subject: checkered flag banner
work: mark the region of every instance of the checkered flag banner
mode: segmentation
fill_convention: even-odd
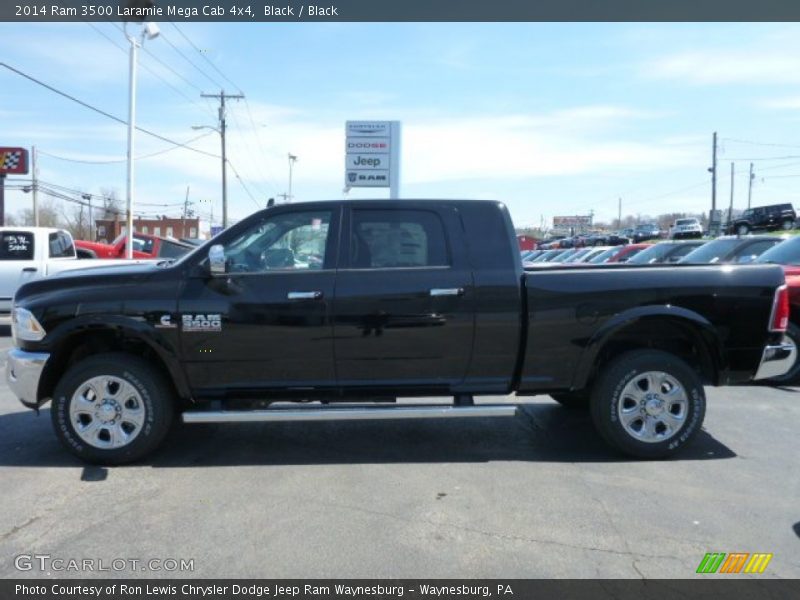
[[[24,174],[28,172],[27,162],[27,151],[23,148],[4,148],[0,147],[0,174]]]
[[[18,152],[9,152],[5,154],[2,166],[2,170],[9,171],[13,171],[17,169],[21,159],[21,152],[17,151]]]

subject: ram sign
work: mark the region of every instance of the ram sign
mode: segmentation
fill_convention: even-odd
[[[345,157],[345,188],[364,187],[390,187],[392,199],[398,197],[399,183],[399,163],[400,123],[396,121],[346,121]]]

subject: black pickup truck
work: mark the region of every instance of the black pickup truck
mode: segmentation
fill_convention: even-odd
[[[69,451],[88,461],[116,464],[139,459],[159,446],[177,413],[185,423],[346,419],[386,419],[514,415],[517,405],[475,403],[475,395],[549,395],[566,406],[589,408],[599,433],[617,449],[639,458],[672,456],[699,432],[705,413],[704,385],[721,385],[779,376],[793,365],[796,348],[784,338],[788,315],[788,298],[781,267],[769,265],[713,266],[590,267],[523,271],[510,216],[502,203],[487,201],[372,201],[358,200],[281,205],[251,215],[186,256],[157,264],[89,269],[26,284],[17,291],[11,320],[15,346],[9,353],[6,378],[24,405],[36,409],[51,399],[54,430]],[[396,397],[448,397],[438,405],[397,403]]]

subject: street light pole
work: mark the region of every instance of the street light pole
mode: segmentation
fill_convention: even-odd
[[[138,54],[139,47],[144,44],[145,38],[153,39],[159,35],[159,28],[153,23],[144,24],[141,34],[141,41],[137,40],[135,36],[128,33],[126,22],[124,32],[130,44],[129,63],[129,100],[128,123],[126,200],[127,218],[127,229],[126,258],[133,259],[133,221],[134,199],[134,155],[136,104],[136,77]]]
[[[289,166],[289,170],[288,193],[288,201],[290,204],[293,200],[292,188],[293,168],[294,163],[298,160],[298,157],[290,153],[288,154]]]
[[[135,123],[136,77],[137,56],[139,44],[133,35],[128,35],[128,40],[130,44],[129,61],[129,109],[128,113],[127,166],[126,197],[127,219],[127,229],[126,258],[133,259],[133,217],[134,175],[134,147]]]

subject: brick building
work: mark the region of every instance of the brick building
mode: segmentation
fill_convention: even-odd
[[[200,234],[199,218],[171,218],[163,217],[159,219],[134,219],[134,231],[158,236],[178,238],[198,238]],[[95,223],[97,240],[110,242],[125,231],[126,224],[125,220],[97,219]]]

